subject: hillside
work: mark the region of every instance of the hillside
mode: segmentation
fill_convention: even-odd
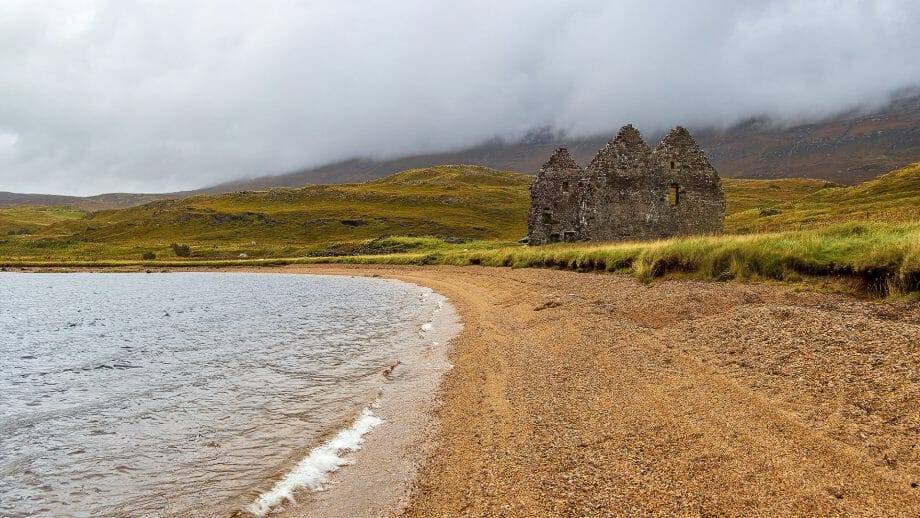
[[[194,259],[219,259],[281,257],[402,252],[454,242],[459,249],[501,245],[518,240],[526,234],[526,214],[529,207],[529,175],[474,166],[439,166],[405,171],[386,178],[361,184],[314,186],[193,196],[177,200],[159,200],[135,207],[86,213],[66,210],[0,209],[0,259],[90,260],[108,258],[138,258],[147,251],[167,259],[175,256],[170,243],[189,243]],[[759,180],[723,179],[727,202],[726,233],[796,230],[854,221],[869,222],[908,222],[920,220],[920,162],[852,187],[805,179]],[[437,237],[443,241],[428,239],[379,239],[386,236]]]
[[[737,211],[727,216],[725,224],[725,231],[744,233],[821,227],[836,223],[857,221],[868,222],[889,222],[920,221],[920,161],[874,179],[854,186],[840,186],[828,185],[798,199],[788,200],[771,205],[763,204],[744,210],[740,204],[736,204]]]
[[[86,214],[81,211],[67,209],[53,208],[18,207],[16,208],[0,208],[0,236],[15,235],[25,235],[39,233],[56,223],[64,221],[82,219]]]
[[[169,243],[192,243],[196,257],[229,258],[244,254],[253,257],[296,255],[351,249],[356,243],[387,235],[418,236],[437,236],[454,239],[484,239],[517,240],[526,234],[529,176],[473,166],[440,166],[432,168],[406,171],[379,181],[352,185],[319,185],[296,189],[279,189],[193,196],[178,200],[161,200],[126,209],[98,211],[78,220],[63,219],[32,236],[8,236],[0,246],[0,256],[15,257],[25,256],[91,258],[137,256],[146,251],[170,255]]]
[[[787,203],[794,202],[825,188],[837,185],[823,180],[803,179],[754,180],[723,178],[722,183],[726,198],[726,216],[753,209],[764,209]]]

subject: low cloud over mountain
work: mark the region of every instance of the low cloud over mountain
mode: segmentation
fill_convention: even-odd
[[[60,3],[23,0],[4,3],[0,23],[0,190],[81,194],[115,191],[161,192],[201,187],[224,181],[315,166],[355,157],[384,158],[465,148],[497,137],[512,141],[545,126],[575,137],[609,133],[629,121],[651,134],[677,124],[721,128],[752,117],[767,117],[780,124],[798,124],[853,109],[878,109],[895,91],[920,83],[919,3],[904,0],[854,2],[744,1],[627,3],[590,0],[567,2],[428,2],[181,2],[89,1]]]

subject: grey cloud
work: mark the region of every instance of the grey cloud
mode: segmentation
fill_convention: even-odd
[[[627,2],[584,0],[566,2],[401,0],[397,2],[362,1],[268,2],[182,1],[138,2],[129,0],[52,2],[7,0],[0,13],[0,190],[86,194],[110,191],[167,191],[200,187],[235,178],[279,172],[357,156],[382,157],[459,148],[497,137],[515,140],[534,128],[549,126],[576,136],[608,132],[630,121],[649,134],[677,124],[725,126],[757,114],[791,122],[810,120],[848,109],[883,104],[893,91],[920,83],[919,3],[911,1],[795,1]]]

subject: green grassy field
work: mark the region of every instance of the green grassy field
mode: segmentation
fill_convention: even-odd
[[[42,232],[49,226],[58,222],[82,219],[86,216],[85,212],[67,209],[61,209],[26,207],[17,208],[0,208],[0,237],[12,235],[29,235]]]
[[[795,202],[822,189],[832,187],[837,185],[823,180],[805,179],[756,180],[723,178],[722,182],[726,197],[726,215],[732,215],[751,210],[759,210]]]
[[[906,293],[920,290],[920,162],[856,186],[844,187],[817,180],[795,179],[769,181],[724,179],[727,210],[724,236],[677,238],[663,241],[607,244],[561,244],[531,248],[514,243],[525,234],[531,176],[470,166],[443,166],[408,171],[367,184],[314,186],[157,201],[131,208],[88,213],[30,208],[0,209],[0,265],[177,265],[228,266],[328,262],[532,266],[629,272],[644,281],[671,274],[706,279],[772,279],[789,281],[811,276],[839,275],[855,278],[874,293]],[[176,257],[171,243],[190,244],[191,257]],[[154,254],[156,259],[142,259],[144,254]]]

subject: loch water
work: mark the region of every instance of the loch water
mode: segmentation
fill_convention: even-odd
[[[385,378],[382,373],[410,348],[429,347],[421,330],[444,302],[428,289],[397,281],[352,277],[280,274],[174,272],[170,273],[0,273],[0,516],[228,515],[250,503],[321,442],[371,410]]]

